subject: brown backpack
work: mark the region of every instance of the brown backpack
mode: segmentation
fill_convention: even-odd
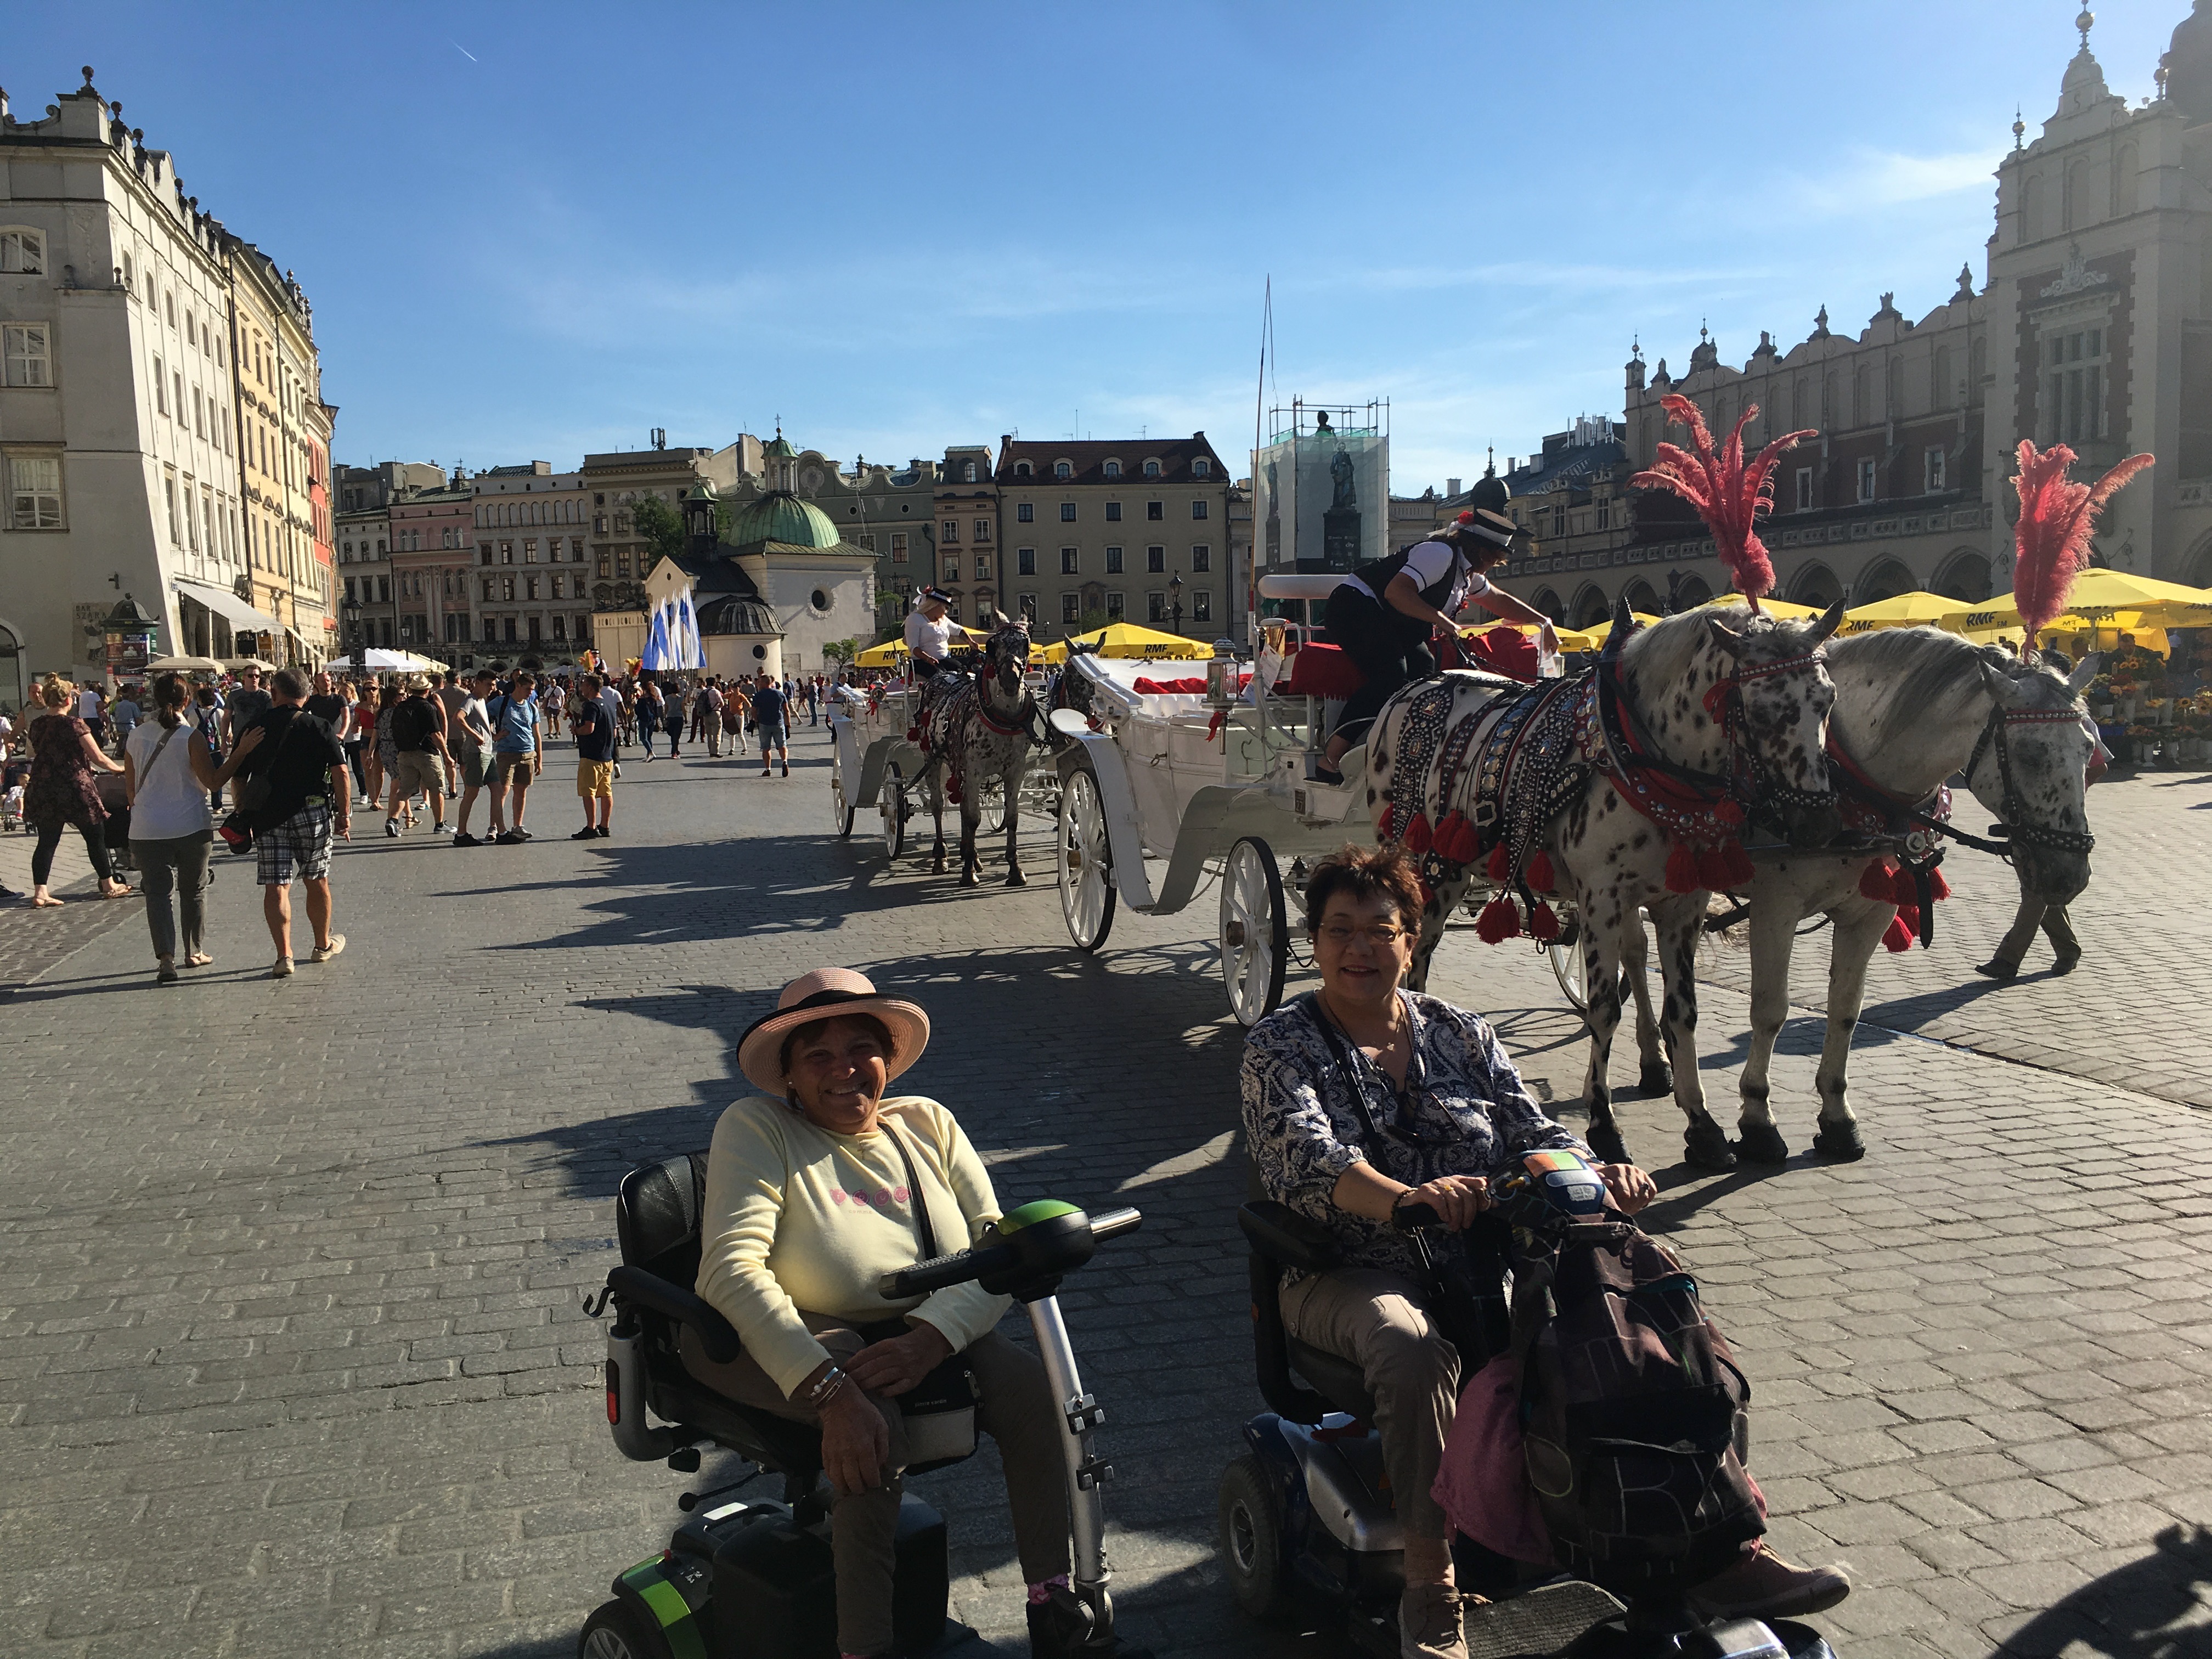
[[[1614,1212],[1605,1217],[1516,1231],[1512,1348],[1520,1364],[1523,1440],[1528,1469],[1560,1565],[1625,1599],[1646,1592],[1688,1589],[1727,1567],[1765,1527],[1760,1501],[1746,1470],[1749,1385],[1721,1334],[1702,1311],[1695,1281],[1672,1253]]]

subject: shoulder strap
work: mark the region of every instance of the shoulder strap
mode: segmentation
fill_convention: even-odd
[[[157,742],[147,763],[146,772],[149,775],[170,741],[185,725],[180,718],[178,726],[165,729],[161,737]]]
[[[923,1250],[923,1261],[934,1261],[939,1253],[927,1195],[919,1177],[918,1168],[903,1136],[892,1118],[886,1116],[882,1120],[884,1127],[898,1152],[908,1177],[908,1184],[913,1201],[913,1209]]]

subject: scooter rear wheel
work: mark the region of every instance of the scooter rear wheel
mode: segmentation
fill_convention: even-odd
[[[1219,1555],[1236,1601],[1244,1613],[1261,1620],[1280,1620],[1293,1610],[1284,1569],[1281,1520],[1276,1495],[1258,1457],[1249,1454],[1231,1463],[1223,1475],[1218,1495]]]
[[[595,1610],[585,1624],[579,1646],[579,1659],[672,1659],[671,1648],[658,1630],[646,1632],[630,1609],[618,1601],[610,1601]]]

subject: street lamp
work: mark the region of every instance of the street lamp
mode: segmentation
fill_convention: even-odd
[[[1182,573],[1178,570],[1172,574],[1170,585],[1171,599],[1172,630],[1180,635],[1182,625]]]
[[[365,669],[362,634],[362,610],[358,599],[350,591],[342,602],[340,609],[343,625],[351,643],[352,678],[360,679]]]

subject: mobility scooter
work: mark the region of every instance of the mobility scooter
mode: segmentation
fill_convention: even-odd
[[[721,1447],[784,1479],[782,1502],[738,1502],[732,1486],[679,1498],[686,1516],[666,1550],[617,1577],[612,1599],[590,1615],[580,1642],[580,1659],[835,1659],[836,1650],[830,1505],[816,1429],[733,1402],[690,1376],[678,1351],[680,1331],[688,1327],[712,1359],[726,1364],[741,1352],[736,1330],[691,1289],[699,1264],[707,1154],[701,1152],[636,1168],[623,1179],[617,1204],[621,1261],[591,1312],[597,1317],[612,1302],[605,1401],[611,1436],[627,1457],[696,1473],[702,1444]],[[1112,1474],[1094,1441],[1105,1412],[1083,1388],[1055,1293],[1062,1276],[1089,1261],[1099,1243],[1137,1229],[1140,1213],[1126,1206],[1091,1216],[1067,1203],[1043,1200],[1006,1214],[982,1243],[885,1277],[885,1298],[913,1297],[969,1279],[1025,1304],[1054,1395],[1062,1405],[1062,1444],[1074,1543],[1070,1589],[1054,1592],[1080,1638],[1073,1650],[1110,1656],[1115,1650],[1100,1486]],[[946,1638],[949,1571],[944,1517],[909,1491],[903,1495],[896,1538],[894,1626],[900,1654],[925,1655]],[[972,1449],[907,1468],[911,1476],[971,1455]]]
[[[1284,1271],[1322,1272],[1337,1264],[1328,1230],[1281,1203],[1258,1197],[1241,1206],[1238,1224],[1250,1246],[1250,1289],[1260,1389],[1270,1409],[1245,1425],[1249,1452],[1225,1470],[1218,1498],[1219,1549],[1225,1575],[1243,1610],[1260,1620],[1279,1620],[1302,1606],[1334,1612],[1354,1645],[1377,1659],[1397,1659],[1397,1604],[1403,1588],[1402,1535],[1388,1485],[1371,1399],[1358,1364],[1299,1341],[1285,1328],[1278,1295]],[[1595,1583],[1558,1572],[1527,1585],[1522,1569],[1461,1537],[1455,1541],[1455,1575],[1462,1586],[1491,1599],[1466,1611],[1469,1659],[1562,1654],[1593,1659],[1835,1659],[1824,1638],[1796,1622],[1698,1619],[1678,1583]],[[1432,1286],[1458,1300],[1455,1328],[1480,1351],[1462,1356],[1463,1378],[1510,1346],[1514,1319],[1504,1292],[1513,1228],[1556,1229],[1601,1213],[1604,1191],[1593,1170],[1573,1157],[1553,1153],[1530,1158],[1528,1173],[1492,1185],[1499,1204],[1468,1231],[1463,1270],[1431,1273]],[[1406,1204],[1395,1219],[1415,1234],[1422,1259],[1436,1265],[1423,1233],[1439,1221],[1427,1205]]]

